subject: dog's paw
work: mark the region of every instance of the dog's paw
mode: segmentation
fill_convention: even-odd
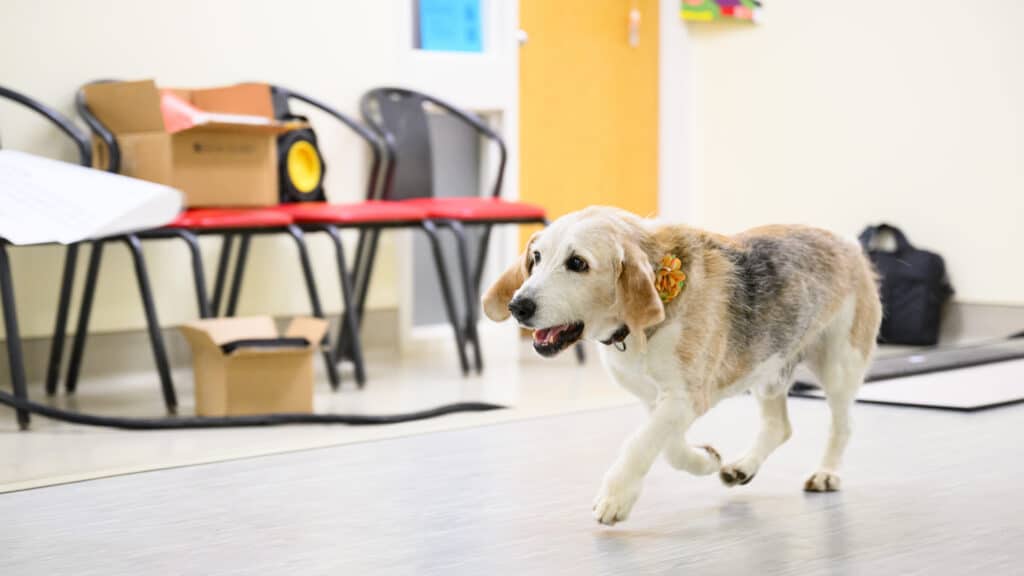
[[[728,465],[722,466],[719,472],[719,477],[723,484],[730,487],[740,485],[746,485],[754,478],[758,470],[757,466],[745,460],[741,460]]]
[[[627,519],[631,510],[639,495],[640,488],[638,483],[615,483],[605,482],[602,488],[594,500],[593,509],[593,516],[599,523],[610,526]]]
[[[820,470],[812,475],[804,484],[804,490],[808,492],[834,492],[840,490],[840,478],[837,473],[829,470]]]

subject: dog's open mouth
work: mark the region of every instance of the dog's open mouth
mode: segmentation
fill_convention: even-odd
[[[543,356],[553,356],[579,340],[583,333],[584,325],[581,321],[573,323],[564,324],[536,330],[533,335],[534,341],[534,349]]]

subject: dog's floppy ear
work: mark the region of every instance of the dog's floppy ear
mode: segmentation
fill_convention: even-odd
[[[623,320],[642,351],[646,346],[645,328],[663,322],[665,317],[664,306],[656,290],[653,267],[644,253],[635,243],[627,242],[622,246],[623,256],[617,280],[616,293]]]
[[[483,310],[489,319],[500,322],[506,319],[510,316],[508,305],[514,294],[526,280],[530,273],[533,265],[532,246],[539,233],[532,235],[522,254],[495,282],[484,295],[482,301]]]

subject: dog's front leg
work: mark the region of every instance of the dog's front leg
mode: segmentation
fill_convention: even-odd
[[[648,421],[626,441],[616,461],[606,474],[600,490],[594,502],[593,515],[600,523],[609,525],[626,520],[639,494],[645,476],[671,434],[687,428],[694,418],[693,413],[684,399],[666,395],[658,398]]]

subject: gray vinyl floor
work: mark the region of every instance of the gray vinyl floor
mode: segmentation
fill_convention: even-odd
[[[618,408],[124,476],[0,495],[0,575],[29,574],[647,574],[1021,574],[1024,566],[1024,499],[1021,495],[1023,405],[970,414],[867,405],[856,407],[857,423],[840,494],[806,495],[799,489],[821,456],[828,409],[818,400],[792,399],[793,439],[771,457],[751,485],[726,490],[714,477],[692,478],[657,462],[629,522],[606,529],[590,518],[590,501],[621,440],[645,417],[638,407]],[[729,460],[739,456],[756,431],[756,410],[750,398],[735,398],[718,407],[690,433],[691,442],[712,442]]]

